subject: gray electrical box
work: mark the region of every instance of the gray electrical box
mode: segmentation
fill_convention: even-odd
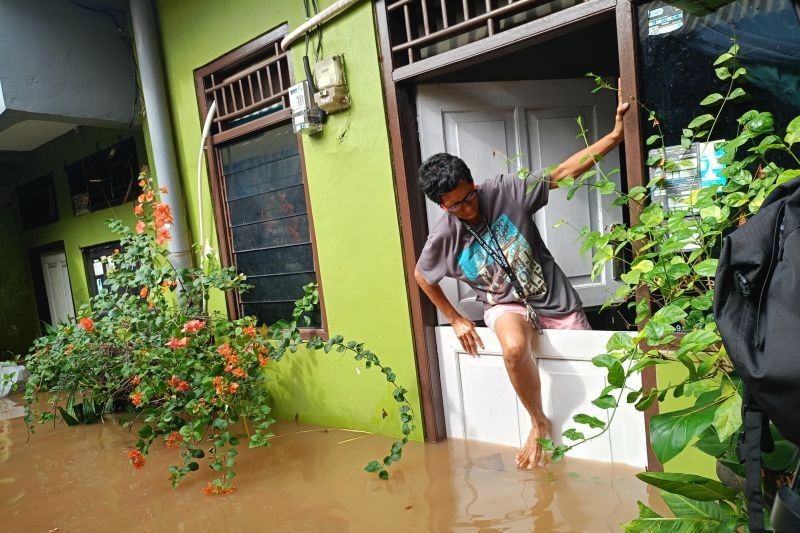
[[[289,100],[292,113],[292,124],[294,133],[312,134],[320,132],[322,129],[323,114],[319,107],[315,106],[308,81],[305,80],[294,85],[289,88]]]
[[[345,76],[344,60],[342,55],[336,55],[321,60],[316,63],[314,67],[314,76],[317,89],[315,96],[316,104],[327,113],[331,113],[349,108],[351,104],[348,87]]]

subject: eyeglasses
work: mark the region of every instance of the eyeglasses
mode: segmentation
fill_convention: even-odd
[[[456,202],[444,208],[450,213],[455,213],[462,209],[464,205],[472,201],[476,196],[478,192],[478,189],[473,189],[461,200]]]

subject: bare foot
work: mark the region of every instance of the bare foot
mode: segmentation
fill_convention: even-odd
[[[530,470],[539,465],[542,460],[542,447],[536,440],[541,437],[550,437],[551,425],[547,417],[540,420],[533,420],[533,425],[523,449],[516,455],[516,464],[519,469]]]

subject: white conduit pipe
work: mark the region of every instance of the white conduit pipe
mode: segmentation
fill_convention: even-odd
[[[200,258],[199,265],[202,270],[207,254],[214,252],[206,241],[204,235],[203,203],[202,188],[202,181],[204,154],[205,145],[208,138],[217,107],[216,101],[213,101],[208,111],[202,131],[198,157],[197,187],[199,227]],[[203,298],[202,305],[203,312],[205,313],[207,303],[205,298]]]
[[[300,37],[317,26],[331,19],[345,10],[359,2],[361,0],[339,0],[333,4],[308,20],[286,36],[281,42],[281,50],[286,51],[291,44]]]

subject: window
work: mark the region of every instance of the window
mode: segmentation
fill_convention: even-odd
[[[102,262],[102,257],[112,256],[115,249],[120,249],[120,241],[107,243],[82,249],[90,295],[92,297],[96,296],[103,287],[110,265]]]
[[[308,208],[300,145],[291,128],[288,89],[291,84],[291,72],[287,55],[280,50],[278,42],[286,33],[285,27],[254,40],[195,72],[198,98],[203,119],[212,103],[216,102],[218,109],[207,151],[218,231],[223,262],[245,274],[252,288],[243,295],[228,297],[229,312],[234,316],[255,315],[260,323],[270,324],[291,317],[295,301],[303,295],[303,285],[318,281],[310,212]],[[323,328],[323,313],[316,311],[310,327],[317,329]]]
[[[29,230],[58,221],[59,217],[53,174],[48,174],[17,187],[17,193],[19,209],[23,230]]]

